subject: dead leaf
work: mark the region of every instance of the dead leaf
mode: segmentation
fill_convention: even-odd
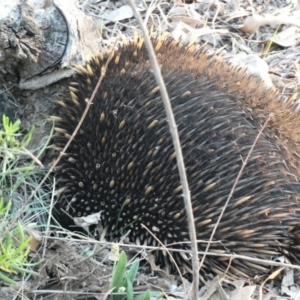
[[[32,251],[36,252],[39,248],[42,240],[42,233],[34,228],[36,225],[36,223],[26,224],[25,229],[26,237],[31,237],[30,243],[29,243],[31,251]]]
[[[30,243],[30,247],[31,251],[35,251],[34,252],[38,251],[39,248],[41,243],[42,237],[40,233],[36,231],[32,231],[30,234],[31,238]]]
[[[205,35],[206,39],[212,39],[211,43],[212,45],[214,40],[214,42],[218,42],[221,40],[220,37],[222,35],[228,34],[229,31],[226,29],[213,29],[208,27],[204,27],[197,29],[195,29],[188,25],[182,22],[178,22],[178,23],[172,32],[172,35],[175,40],[179,40],[179,39],[184,43],[189,43],[193,41],[193,42],[200,43],[202,39],[203,41]]]
[[[284,274],[285,273],[282,280],[281,289],[281,293],[285,295],[287,295],[291,297],[291,299],[300,299],[300,291],[298,285],[294,283],[294,270],[288,268],[284,270]]]
[[[248,17],[244,20],[244,24],[240,27],[241,30],[246,33],[251,34],[257,31],[261,26],[270,25],[279,25],[283,24],[288,25],[293,25],[299,27],[300,27],[300,23],[299,20],[294,19],[289,16],[285,15],[286,16],[275,16],[269,15],[263,16],[255,14],[253,14],[253,16]]]
[[[271,79],[269,75],[269,68],[267,63],[257,55],[253,54],[245,55],[247,54],[237,54],[239,55],[235,55],[232,59],[232,63],[237,66],[241,66],[245,68],[249,74],[254,75],[259,77],[264,81],[266,86],[269,87],[273,87],[273,84]]]
[[[104,24],[106,24],[112,22],[117,22],[125,19],[129,19],[133,17],[134,15],[133,11],[130,5],[124,5],[119,8],[108,13],[102,15],[101,18],[105,19]]]
[[[76,217],[75,216],[74,221],[77,226],[84,227],[89,227],[90,225],[97,224],[99,223],[101,214],[101,210],[100,212],[92,214],[87,216],[81,217]]]
[[[246,286],[237,289],[231,292],[230,293],[230,300],[239,300],[243,299],[244,300],[253,299],[252,297],[254,292],[256,288],[256,286]]]
[[[210,282],[208,287],[205,293],[200,299],[203,300],[207,300],[212,299],[212,295],[216,292],[217,292],[219,299],[226,299],[228,298],[226,294],[221,285],[222,280],[217,274],[216,278],[215,276],[211,282]]]
[[[268,281],[274,279],[283,271],[284,267],[282,267],[277,269],[269,275],[267,279],[266,278],[264,282],[263,282],[259,288],[259,291],[260,299],[262,299],[263,291],[263,289],[265,285],[267,282]]]
[[[292,26],[288,28],[287,29],[280,32],[273,37],[271,38],[272,42],[283,47],[294,47],[298,45],[300,40],[300,30],[299,28],[295,26]]]
[[[194,28],[203,24],[202,16],[198,13],[192,7],[182,6],[176,6],[172,8],[171,7],[170,13],[169,11],[168,18],[172,20],[170,21],[177,22],[182,22]]]
[[[242,288],[245,284],[246,283],[245,280],[241,279],[239,279],[237,280],[231,281],[230,283],[235,286],[236,289],[238,289]]]
[[[172,280],[173,282],[175,277],[172,275],[167,274],[167,272],[156,265],[155,260],[155,259],[154,255],[149,252],[148,253],[146,258],[151,267],[151,270],[156,272],[163,278],[168,280],[172,282]]]

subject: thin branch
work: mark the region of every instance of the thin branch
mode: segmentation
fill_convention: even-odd
[[[193,277],[192,292],[192,299],[197,299],[198,295],[199,275],[198,268],[197,239],[196,234],[193,214],[190,196],[190,192],[187,179],[183,157],[182,150],[180,144],[179,136],[175,120],[169,98],[164,81],[161,74],[160,68],[157,61],[154,49],[149,37],[148,32],[137,9],[133,0],[128,0],[134,12],[136,18],[143,33],[145,41],[145,45],[147,49],[149,56],[152,69],[153,68],[155,77],[160,90],[161,95],[165,109],[175,150],[176,154],[177,162],[180,178],[181,183],[183,187],[183,197],[186,211],[189,230],[189,234],[191,242],[192,258]]]
[[[238,182],[243,172],[250,157],[257,142],[265,128],[269,121],[272,116],[272,114],[270,114],[265,122],[263,126],[257,135],[255,140],[250,149],[246,158],[243,162],[242,166],[235,181],[233,186],[228,197],[224,206],[215,225],[209,240],[203,256],[202,257],[199,268],[199,273],[206,257],[206,253],[208,252],[210,245],[213,239],[215,233],[223,215],[234,192]]]
[[[253,262],[260,265],[271,266],[287,267],[293,269],[300,270],[300,266],[286,263],[278,262],[273,260],[261,259],[244,255],[232,254],[223,254],[211,252],[198,251],[198,255],[202,255],[206,254],[208,256],[220,257],[236,259],[244,261],[248,261]],[[85,236],[73,233],[74,240],[71,240],[64,237],[54,237],[50,236],[46,238],[49,240],[74,242],[75,244],[79,242],[78,239],[80,239],[80,243],[82,244],[86,243],[91,244],[98,244],[102,245],[104,244],[110,246],[114,245],[116,243],[104,241],[100,241],[93,238],[88,238]],[[164,247],[159,246],[151,246],[131,244],[127,244],[117,243],[121,247],[127,247],[136,249],[160,251],[167,249],[172,252],[182,252],[187,254],[191,254],[191,250],[184,250],[176,248],[171,248],[167,246],[169,245],[164,245]],[[59,233],[65,233],[67,232],[56,232]]]
[[[170,259],[175,266],[176,269],[179,274],[180,277],[183,284],[183,288],[185,293],[185,295],[187,295],[186,288],[183,277],[178,265],[177,264],[170,251],[162,242],[162,241],[155,236],[149,229],[146,225],[142,224],[142,227],[147,230],[150,234],[161,246],[168,254],[170,258]]]
[[[101,68],[101,75],[94,90],[90,99],[86,99],[86,107],[80,120],[72,135],[63,149],[60,153],[57,159],[56,159],[51,167],[39,184],[31,194],[28,199],[24,202],[22,206],[25,207],[31,200],[36,194],[37,192],[42,186],[53,171],[62,157],[65,153],[81,126],[96,95],[101,84],[105,76],[108,65],[112,58],[112,55],[110,55],[107,60],[105,65]],[[21,208],[16,214],[14,217],[11,222],[12,226],[16,223],[16,221],[21,215],[23,211]],[[4,236],[11,230],[10,226],[9,225],[4,234]],[[112,53],[113,55],[113,50]]]

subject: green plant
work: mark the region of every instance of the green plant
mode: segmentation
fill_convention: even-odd
[[[0,280],[10,284],[17,283],[11,278],[17,274],[29,274],[38,275],[31,269],[37,264],[28,264],[27,259],[30,248],[30,237],[26,237],[22,223],[18,221],[19,217],[15,217],[17,213],[21,212],[21,215],[26,214],[29,216],[34,215],[37,210],[34,204],[24,205],[24,195],[29,193],[31,188],[33,189],[36,185],[39,169],[37,162],[38,160],[27,148],[32,138],[32,132],[34,128],[32,127],[27,134],[21,134],[20,128],[21,122],[18,120],[12,123],[7,116],[3,115],[2,120],[2,126],[0,126]]]
[[[127,256],[123,250],[119,256],[118,249],[114,251],[118,258],[118,262],[114,264],[113,273],[111,281],[110,288],[111,292],[110,297],[111,300],[150,300],[150,298],[157,299],[161,297],[161,294],[156,292],[151,292],[148,290],[142,294],[135,295],[134,291],[133,286],[139,266],[139,261],[135,260],[130,267],[128,271],[126,271],[127,261]]]
[[[0,157],[2,160],[1,164],[2,166],[2,175],[6,172],[9,167],[10,163],[15,161],[20,155],[26,153],[28,154],[28,150],[26,148],[30,142],[32,137],[32,131],[33,129],[20,140],[21,134],[19,133],[20,129],[20,124],[21,124],[20,120],[14,121],[16,122],[11,122],[7,116],[3,115],[2,120],[3,130],[0,130]],[[14,170],[15,173],[19,170]]]
[[[47,140],[43,145],[41,149],[36,149],[34,154],[30,151],[27,148],[32,139],[34,127],[33,125],[26,134],[21,134],[21,124],[20,119],[12,123],[7,116],[3,115],[2,120],[2,126],[0,126],[0,197],[4,198],[6,201],[13,200],[13,207],[15,211],[19,209],[23,202],[22,195],[31,193],[37,186],[41,178],[45,173],[45,169],[42,168],[42,164],[39,160],[39,158],[44,152],[51,138],[53,130],[51,132]],[[45,198],[47,193],[43,192],[41,188],[38,192],[39,199]],[[42,207],[44,207],[45,200],[40,201]],[[17,198],[22,200],[16,206]]]
[[[29,266],[31,267],[35,265],[31,264],[32,265],[27,264],[27,257],[30,250],[30,237],[25,239],[24,230],[20,222],[17,222],[15,229],[11,232],[8,232],[4,238],[3,235],[0,239],[0,279],[4,281],[9,284],[13,284],[17,283],[4,273],[13,274],[18,274],[16,273],[26,274],[24,273],[36,275],[38,274],[30,270],[23,268]],[[4,201],[2,198],[0,201],[0,229],[3,230],[3,228],[7,223],[7,215],[11,206],[11,202],[5,205]]]

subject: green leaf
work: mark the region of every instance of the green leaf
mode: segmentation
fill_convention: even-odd
[[[19,131],[20,130],[20,126],[21,122],[20,120],[16,120],[15,123],[10,123],[10,130],[12,134],[13,134]]]
[[[35,126],[31,126],[30,131],[23,137],[22,142],[23,147],[26,148],[29,144],[32,139],[34,128],[35,130]]]
[[[30,245],[29,245],[32,238],[30,237],[29,236],[26,240],[19,244],[17,248],[15,249],[14,253],[15,257],[18,253],[18,255],[27,257],[27,255],[30,250]]]
[[[120,255],[118,263],[115,266],[113,272],[113,276],[111,284],[111,288],[114,288],[114,291],[118,291],[120,287],[124,277],[127,262],[127,258],[123,250]]]
[[[134,296],[133,287],[132,281],[127,277],[127,300],[134,300]]]
[[[147,290],[144,294],[136,296],[134,299],[137,300],[150,300],[151,296],[151,294],[149,290]]]
[[[132,283],[136,280],[135,279],[139,266],[139,261],[140,260],[136,259],[131,266],[128,272],[127,277]]]
[[[0,216],[4,215],[11,207],[12,206],[12,202],[10,200],[7,204],[3,199],[0,199]]]
[[[19,239],[20,245],[24,240],[24,234],[22,226],[20,222],[18,220],[17,225],[17,232],[19,235]]]
[[[36,276],[37,276],[40,274],[34,271],[29,270],[24,268],[19,267],[13,264],[11,266],[13,270],[14,270],[20,273],[25,274],[30,274]]]
[[[9,231],[6,237],[5,244],[5,252],[8,252],[9,253],[11,248],[13,244],[12,237],[12,233],[10,232]]]
[[[14,285],[15,283],[16,285],[16,281],[13,280],[8,277],[2,273],[0,271],[0,280],[2,280],[7,283],[10,284]]]

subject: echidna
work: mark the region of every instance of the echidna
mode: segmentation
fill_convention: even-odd
[[[300,220],[300,203],[299,166],[300,118],[293,106],[280,100],[275,90],[266,88],[262,81],[227,63],[218,56],[169,39],[153,40],[157,56],[170,98],[180,137],[189,184],[200,251],[204,251],[212,231],[244,160],[268,115],[273,114],[256,145],[216,232],[209,250],[221,256],[207,256],[201,274],[222,273],[228,268],[229,258],[220,255],[232,253],[263,259],[270,259],[284,254],[294,263],[300,263],[300,247],[297,227]],[[81,127],[59,164],[57,171],[58,187],[65,189],[58,203],[58,210],[67,212],[72,217],[87,216],[101,211],[101,222],[107,232],[115,237],[130,230],[129,238],[138,244],[161,246],[140,224],[146,225],[165,245],[172,244],[173,248],[188,249],[189,234],[174,150],[163,105],[143,41],[139,38],[115,50],[108,67],[106,75]],[[102,68],[110,54],[100,54],[82,67],[78,67],[68,96],[59,102],[61,106],[60,116],[57,120],[57,134],[53,143],[59,148],[64,146],[76,127],[86,107],[86,99],[90,97],[98,81]],[[233,259],[226,274],[249,278],[264,276],[269,272],[268,266],[240,259]],[[183,270],[190,272],[191,264],[187,254],[173,252],[173,256]],[[157,263],[172,270],[173,266],[165,253],[156,252]],[[61,213],[60,221],[66,226],[72,225],[72,220]]]

